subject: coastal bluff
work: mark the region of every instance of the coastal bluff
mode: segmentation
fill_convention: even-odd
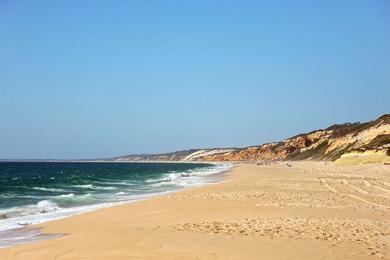
[[[390,163],[390,114],[386,114],[374,120],[362,123],[358,122],[354,123],[335,124],[325,129],[321,129],[310,132],[297,135],[282,141],[241,148],[224,148],[202,149],[195,149],[159,154],[139,154],[122,156],[107,159],[111,161],[185,161],[183,162],[194,161],[218,162],[225,161],[248,161],[271,160],[284,160],[288,161],[301,160],[318,160],[335,161],[339,163]]]

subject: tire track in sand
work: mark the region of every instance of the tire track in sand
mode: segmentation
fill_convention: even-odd
[[[390,190],[383,188],[379,186],[375,185],[375,183],[373,184],[366,180],[362,180],[363,185],[371,189],[375,189],[381,191],[382,193],[386,193],[387,194],[375,193],[371,195],[377,196],[388,199],[390,199],[390,196],[387,195],[390,194]]]
[[[359,193],[366,195],[368,195],[370,194],[366,191],[354,185],[350,184],[347,180],[348,179],[342,179],[341,182],[343,184],[354,190]]]
[[[390,209],[390,207],[385,205],[380,204],[373,202],[370,201],[356,195],[351,194],[347,194],[347,196],[348,196],[355,199],[370,205],[385,209]],[[341,183],[347,186],[357,192],[364,195],[370,195],[370,193],[362,189],[355,185],[351,184],[346,180],[348,179],[343,179],[342,178]],[[378,188],[383,189],[372,184],[365,180],[363,180],[363,184],[366,186],[373,188],[377,187]],[[385,196],[381,195],[383,196],[381,197],[387,197]]]
[[[384,209],[390,209],[390,207],[388,206],[369,201],[363,198],[356,195],[345,193],[345,195],[349,197],[369,205],[377,207]],[[346,179],[341,179],[341,183],[347,186],[353,190],[361,194],[365,195],[369,195],[370,194],[366,191],[356,186],[349,183]],[[320,182],[329,190],[334,193],[338,193],[338,191],[327,183],[326,179],[320,178]],[[363,179],[363,184],[368,187],[378,187],[374,185],[373,185],[367,181]]]
[[[326,179],[320,178],[321,185],[322,183],[326,188],[332,192],[337,193],[337,190],[332,187],[327,183]]]
[[[388,190],[384,188],[377,186],[371,186],[374,188],[382,191],[383,192],[390,194],[390,190]]]
[[[348,196],[355,199],[370,205],[373,206],[374,206],[386,209],[390,209],[390,207],[388,206],[383,205],[372,202],[369,201],[365,199],[355,195],[349,194],[346,195]]]

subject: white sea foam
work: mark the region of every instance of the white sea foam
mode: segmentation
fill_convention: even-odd
[[[215,175],[219,173],[223,172],[231,168],[233,164],[220,164],[215,166],[199,169],[191,170],[184,172],[171,172],[166,174],[162,177],[158,179],[150,179],[145,181],[151,186],[156,187],[170,186],[189,187],[199,185],[205,183],[215,180],[211,178],[206,178],[204,177]]]
[[[118,188],[111,186],[96,186],[92,184],[87,184],[83,185],[75,185],[72,187],[78,188],[94,190],[115,190]]]
[[[56,203],[49,200],[42,200],[37,203],[38,204],[19,207],[15,207],[2,210],[0,210],[0,215],[1,215],[7,218],[3,220],[0,220],[0,228],[2,222],[5,222],[11,219],[19,217],[29,216],[36,215],[44,213],[46,213],[58,210],[59,208]]]
[[[77,188],[92,189],[93,187],[93,185],[91,184],[87,184],[83,185],[74,185],[73,187]]]
[[[30,214],[22,215],[15,217],[3,219],[0,220],[0,236],[2,231],[23,227],[35,224],[38,224],[67,217],[91,211],[102,208],[106,208],[111,206],[134,202],[140,200],[160,194],[165,192],[158,193],[153,193],[140,195],[136,195],[128,196],[126,201],[111,202],[107,203],[98,204],[68,208],[63,208],[59,207],[54,203],[50,201],[41,201],[34,207],[40,210],[30,211]],[[4,211],[0,211],[1,216]]]
[[[41,187],[34,187],[31,189],[42,191],[57,192],[64,192],[67,190],[57,188],[53,188]]]
[[[74,193],[71,193],[67,194],[63,194],[58,196],[58,198],[68,198],[73,197],[76,195]]]
[[[96,190],[115,190],[118,188],[111,186],[93,186],[93,189]]]
[[[49,200],[42,200],[36,204],[36,206],[39,211],[39,213],[46,213],[58,210],[59,208],[56,203],[53,202]]]

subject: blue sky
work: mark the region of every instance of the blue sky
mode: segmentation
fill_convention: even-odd
[[[384,0],[318,1],[21,1],[1,0],[0,6],[0,158],[94,158],[136,153],[153,153],[200,147],[239,147],[279,140],[303,132],[342,122],[370,120],[390,111],[390,3]]]

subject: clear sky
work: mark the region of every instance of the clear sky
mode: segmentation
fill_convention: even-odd
[[[192,148],[215,147],[239,147],[279,140],[302,132],[325,127],[335,123],[370,120],[390,111],[390,2],[386,0],[262,1],[72,1],[28,1],[0,0],[0,158],[93,158],[138,153],[153,153]]]

